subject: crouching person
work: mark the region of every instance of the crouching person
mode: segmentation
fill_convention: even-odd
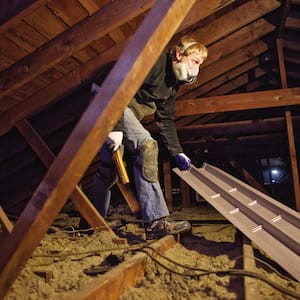
[[[118,123],[115,129],[109,135],[107,141],[100,150],[100,166],[94,178],[93,184],[88,193],[89,198],[102,216],[106,216],[110,201],[110,190],[116,179],[115,167],[111,153],[123,144],[125,153],[130,153],[134,157],[133,168],[134,182],[137,196],[141,209],[141,214],[145,228],[147,239],[156,239],[168,234],[174,234],[189,231],[191,227],[190,223],[186,221],[168,221],[169,211],[159,182],[158,173],[158,144],[144,127],[141,122],[145,116],[154,113],[162,141],[171,156],[175,161],[180,170],[188,170],[191,165],[191,161],[184,153],[179,141],[173,119],[175,111],[175,105],[176,93],[181,85],[194,83],[198,75],[200,66],[207,57],[207,48],[190,36],[183,36],[178,43],[167,52],[160,56],[134,97],[124,111],[122,118]]]

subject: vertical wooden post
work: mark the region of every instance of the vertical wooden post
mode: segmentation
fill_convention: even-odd
[[[294,133],[292,120],[291,111],[286,111],[285,114],[287,126],[288,140],[289,144],[290,158],[292,170],[293,183],[296,209],[298,211],[300,211],[300,194],[299,175],[297,161],[297,157],[294,137]],[[288,87],[285,68],[283,50],[282,37],[278,37],[276,43],[277,41],[277,48],[279,63],[280,70],[281,82],[283,89]]]
[[[165,197],[167,205],[169,209],[169,211],[172,211],[173,207],[172,198],[172,191],[171,172],[170,162],[169,160],[166,156],[165,152],[163,155],[163,177],[165,193]]]
[[[186,182],[180,179],[180,187],[181,197],[182,207],[185,208],[190,207],[191,205],[190,193],[190,189],[189,185],[185,183]]]
[[[13,225],[12,224],[5,213],[1,206],[0,207],[0,223],[2,227],[3,234],[5,235],[11,233],[12,229],[13,229]]]

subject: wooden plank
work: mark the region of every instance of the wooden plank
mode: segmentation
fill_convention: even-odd
[[[79,0],[79,1],[84,8],[88,11],[90,15],[94,13],[105,5],[111,1],[109,0]]]
[[[267,157],[273,157],[288,156],[288,143],[286,139],[286,133],[278,134],[251,136],[242,138],[232,141],[232,139],[224,138],[220,138],[214,141],[199,140],[195,141],[188,141],[182,143],[186,151],[191,151],[196,150],[199,155],[203,155],[206,159],[212,161],[218,157],[218,160],[228,160],[233,157],[237,160],[245,160],[246,157],[249,160],[261,159]],[[297,138],[300,138],[299,134]],[[261,147],[257,147],[258,144]]]
[[[120,190],[130,209],[133,214],[138,215],[140,212],[140,206],[134,194],[130,185],[131,184],[123,184],[119,182],[117,182],[118,187]]]
[[[248,24],[252,22],[277,8],[280,6],[280,2],[273,0],[263,1],[251,0],[241,5],[235,9],[211,22],[206,26],[200,28],[194,31],[195,36],[200,38],[203,44],[208,46],[219,40],[220,40]]]
[[[46,5],[39,8],[30,15],[25,18],[24,21],[30,25],[43,35],[49,40],[55,37],[66,30],[67,30],[68,26],[60,19],[59,19]],[[51,26],[48,25],[51,24]]]
[[[262,41],[258,40],[245,47],[240,49],[216,62],[216,63],[208,65],[207,67],[203,67],[198,77],[196,82],[190,87],[184,86],[178,91],[178,96],[185,99],[196,96],[194,94],[199,86],[205,84],[216,77],[221,75],[250,60],[257,57],[263,53],[268,50],[268,45]]]
[[[165,153],[164,152],[163,163],[163,176],[164,188],[164,192],[166,203],[170,212],[171,211],[173,210],[172,188],[171,175],[170,161],[167,157]]]
[[[50,84],[44,89],[39,91],[27,100],[20,103],[4,113],[0,117],[0,136],[13,127],[16,123],[32,114],[44,109],[58,100],[65,95],[66,91],[72,91],[84,81],[95,75],[95,71],[99,69],[102,66],[117,59],[123,49],[124,44],[117,44],[114,48],[98,56],[94,59],[76,69],[72,72],[66,75],[59,80]]]
[[[30,25],[23,21],[22,21],[8,29],[7,31],[3,33],[3,36],[5,36],[15,43],[17,45],[23,48],[28,52],[32,52],[37,48],[44,44],[47,40],[43,35],[30,26]]]
[[[178,101],[176,104],[176,116],[180,116],[195,115],[209,113],[232,111],[263,108],[278,107],[283,106],[296,105],[300,105],[300,88],[291,88],[287,89],[283,89],[263,91],[257,92],[236,94],[223,96],[218,96],[205,98],[191,99],[187,99],[184,101]]]
[[[139,1],[129,0],[123,1],[118,0],[112,2],[90,17],[84,20],[66,31],[63,28],[59,29],[62,33],[40,48],[22,59],[9,68],[1,72],[2,83],[0,86],[0,97],[9,93],[56,64],[72,54],[75,51],[87,46],[91,41],[99,38],[141,13],[150,8],[154,0],[143,0]],[[32,15],[31,22],[40,23]],[[45,30],[50,30],[48,22],[45,26]],[[52,38],[53,32],[48,32],[47,35]]]
[[[274,118],[269,118],[257,120],[235,121],[231,122],[223,122],[211,124],[190,125],[177,127],[178,136],[183,139],[188,139],[195,138],[198,136],[204,136],[202,137],[211,136],[217,137],[220,136],[227,136],[250,135],[279,131],[284,131],[285,123],[285,119],[282,117]],[[298,129],[300,128],[300,116],[293,117],[294,127]]]
[[[285,25],[285,27],[291,29],[296,30],[300,30],[300,13],[298,12],[296,12],[291,14],[287,17]]]
[[[75,188],[70,197],[73,202],[81,214],[95,231],[100,229],[108,231],[111,235],[116,236],[104,219],[94,207],[86,196],[82,191],[79,186],[76,185]],[[54,160],[55,160],[55,156],[42,139],[26,119],[17,124],[17,128],[24,137],[33,150],[41,160],[46,167],[49,168]]]
[[[190,192],[190,188],[188,184],[186,184],[186,182],[181,179],[180,180],[180,190],[182,205],[183,208],[187,208],[191,206]]]
[[[234,0],[222,0],[224,1],[216,0],[209,0],[211,1],[203,0],[197,0],[187,16],[186,16],[184,20],[178,29],[177,32],[181,31],[196,23],[205,18],[213,14],[217,11],[235,2]]]
[[[16,24],[36,10],[38,8],[44,5],[49,0],[35,0],[29,1],[33,3],[28,4],[30,3],[27,0],[27,4],[24,8],[24,1],[20,0],[21,1],[12,1],[14,2],[9,1],[9,6],[2,1],[1,11],[3,15],[6,14],[3,8],[10,9],[12,13],[9,18],[3,23],[4,20],[2,19],[0,27],[0,33],[2,33],[10,27]]]
[[[138,253],[127,261],[116,266],[107,273],[87,284],[84,288],[77,292],[75,292],[64,299],[67,300],[86,300],[90,299],[105,300],[114,300],[119,299],[127,288],[132,287],[142,280],[145,270],[148,255],[144,253]],[[176,242],[173,236],[167,236],[152,244],[150,246],[162,254],[174,246]]]
[[[213,90],[205,95],[205,97],[215,96],[228,94],[237,89],[247,84],[252,81],[258,80],[258,79],[266,74],[266,72],[262,69],[258,67],[248,72],[237,77]]]
[[[47,3],[47,5],[53,12],[56,16],[69,26],[72,26],[88,16],[87,12],[77,0],[70,0],[66,1],[56,0],[51,0],[51,1]]]
[[[13,225],[8,218],[1,206],[0,204],[0,217],[1,231],[6,235],[11,233],[13,228]]]
[[[262,19],[260,19],[252,23],[233,33],[228,37],[220,40],[212,45],[213,46],[208,47],[208,57],[204,64],[202,69],[218,61],[223,57],[225,57],[233,53],[239,49],[245,47],[250,44],[275,30],[275,26],[266,21]]]
[[[295,140],[293,126],[291,114],[290,110],[285,112],[287,127],[288,137],[290,156],[291,164],[292,168],[293,184],[294,189],[295,201],[296,210],[300,213],[300,188],[299,175],[298,168],[297,155],[295,145]]]
[[[39,186],[36,190],[15,226],[11,234],[6,238],[0,250],[0,298],[3,298],[27,260],[62,207],[92,160],[126,107],[157,59],[158,55],[162,52],[171,37],[195,1],[188,0],[161,0],[155,4],[136,33],[133,37],[111,72],[103,84],[100,90],[85,112]]]
[[[300,212],[300,188],[299,177],[297,157],[294,134],[292,119],[291,115],[291,111],[286,111],[285,113],[287,129],[289,146],[290,159],[291,163],[293,180],[293,185],[295,198],[295,202],[296,210]],[[284,61],[283,46],[281,38],[277,38],[276,43],[277,41],[277,48],[279,64],[281,81],[282,87],[287,88],[288,86],[286,75],[286,71]],[[289,7],[289,1],[287,1],[285,8]]]
[[[263,185],[262,185],[238,162],[235,160],[231,160],[233,159],[229,160],[229,164],[240,174],[241,174],[247,183],[256,189],[260,191],[265,194],[270,196],[268,192],[266,190]]]
[[[205,84],[200,86],[194,91],[193,91],[188,95],[194,95],[195,93],[195,97],[199,97],[207,95],[210,92],[219,87],[223,84],[234,79],[235,78],[258,66],[260,64],[259,59],[258,57],[246,62],[227,72],[226,72],[220,76],[218,76]],[[183,99],[187,97],[184,95],[180,97],[177,97],[177,101],[183,100]]]
[[[254,252],[252,247],[251,242],[246,236],[243,236],[243,258],[244,270],[252,272],[257,272],[256,267]],[[245,275],[244,280],[245,300],[260,300],[261,298],[258,287],[258,283],[257,279],[254,279],[246,276]]]

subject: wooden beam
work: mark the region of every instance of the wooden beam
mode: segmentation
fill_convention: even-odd
[[[94,279],[81,289],[65,297],[64,300],[86,300],[90,299],[101,300],[107,300],[120,299],[120,298],[126,289],[136,286],[143,278],[145,273],[148,259],[148,255],[145,253],[137,253],[123,263],[116,266],[108,272]],[[150,245],[151,247],[162,254],[177,244],[173,236],[168,235]],[[150,252],[153,251],[149,249]]]
[[[49,0],[30,0],[26,1],[27,3],[25,8],[24,3],[24,1],[19,0],[17,3],[14,1],[1,1],[1,12],[0,23],[1,21],[0,29],[0,33],[2,33],[6,30],[11,26],[19,22],[24,18],[29,15],[34,11],[46,3]],[[10,14],[9,18],[4,19],[5,12],[3,11],[9,9],[10,9]],[[5,14],[8,16],[9,12]],[[4,2],[9,2],[9,5],[8,3]],[[31,3],[28,2],[33,2]]]
[[[208,46],[220,40],[250,23],[254,22],[254,21],[268,13],[269,13],[280,6],[280,1],[271,0],[265,1],[250,0],[236,8],[232,10],[226,14],[217,18],[206,26],[205,26],[193,31],[193,34],[201,40],[201,42]],[[199,10],[203,10],[200,7]]]
[[[11,109],[0,115],[0,135],[2,135],[12,128],[16,123],[27,117],[44,109],[65,96],[72,91],[73,91],[84,82],[88,81],[91,77],[96,75],[96,71],[107,64],[117,60],[124,49],[124,43],[119,43],[111,49],[103,53],[87,63],[83,65],[51,84],[42,89],[26,100],[12,107]]]
[[[115,234],[112,230],[97,210],[96,210],[87,197],[82,191],[79,186],[76,185],[74,190],[70,196],[71,199],[81,214],[94,230],[96,231],[100,228],[107,231],[116,238]],[[19,122],[16,126],[19,131],[24,137],[33,150],[37,155],[45,166],[49,168],[55,159],[55,155],[53,153],[39,135],[30,124],[27,120],[24,120]]]
[[[234,160],[229,160],[229,164],[240,174],[241,174],[247,183],[253,187],[261,192],[270,196],[269,194],[264,187],[264,186],[259,183],[238,161]]]
[[[0,135],[2,135],[12,128],[17,122],[32,115],[57,101],[61,98],[72,92],[83,83],[91,79],[101,67],[109,63],[118,59],[126,44],[127,40],[117,44],[86,63],[81,65],[58,80],[41,89],[31,96],[17,105],[13,103],[11,109],[6,109],[0,116]],[[225,3],[215,0],[207,1],[205,0],[198,0],[194,7],[201,5],[201,9],[197,14],[198,18],[204,18],[208,12],[212,13]],[[185,26],[182,25],[180,29],[181,30],[188,26],[192,25],[195,20],[188,15],[185,20]],[[43,45],[43,49],[49,47],[49,52],[55,45],[55,41],[53,41],[54,45],[50,44]],[[66,40],[72,39],[72,37],[66,36]],[[46,51],[43,59],[47,59]],[[52,64],[51,60],[50,62],[46,62],[46,64]],[[57,51],[55,55],[61,55]],[[33,58],[36,54],[31,54]],[[225,1],[227,3],[233,1]],[[60,60],[59,56],[56,60]],[[105,25],[102,30],[105,30]],[[140,3],[135,5],[140,5]]]
[[[163,153],[163,175],[164,189],[165,199],[169,210],[172,211],[173,209],[172,189],[171,172],[170,161],[168,156],[167,158],[167,153]]]
[[[279,131],[284,133],[284,128],[286,124],[284,117],[279,117],[277,118],[270,118],[258,120],[250,120],[242,121],[226,122],[210,124],[194,125],[177,127],[178,136],[183,139],[210,136],[228,136],[249,135]],[[293,118],[295,128],[300,128],[300,115]]]
[[[257,272],[255,257],[253,248],[250,240],[245,236],[243,236],[243,266],[244,270],[252,272]],[[245,292],[244,294],[245,300],[259,300],[261,299],[261,295],[259,291],[258,284],[257,280],[256,279],[245,276],[244,281],[244,288]]]
[[[235,78],[247,72],[252,69],[257,67],[260,63],[258,57],[244,63],[229,71],[217,77],[203,85],[199,86],[194,92],[199,97],[207,95],[210,92],[219,87],[225,83],[229,82]]]
[[[232,91],[236,90],[251,82],[258,80],[261,77],[267,73],[259,67],[252,69],[252,70],[237,77],[228,82],[227,82],[210,92],[205,95],[206,97],[220,95],[224,95],[232,93]]]
[[[8,218],[1,206],[0,207],[0,218],[1,230],[5,235],[10,234],[13,228],[13,225]]]
[[[197,97],[197,88],[205,84],[219,76],[257,57],[268,50],[267,44],[262,41],[258,40],[245,47],[240,49],[229,55],[221,59],[217,62],[206,67],[202,68],[196,82],[192,85],[190,87],[184,86],[179,90],[178,95],[181,99],[185,99]]]
[[[28,55],[0,73],[1,80],[0,89],[0,98],[8,94],[18,87],[20,87],[35,77],[69,56],[76,51],[88,45],[93,40],[98,39],[116,28],[149,9],[153,4],[155,0],[143,0],[139,1],[131,0],[117,0],[111,2],[90,17],[85,19],[69,29],[63,32],[43,46],[39,48],[34,52]]]
[[[245,93],[222,96],[218,96],[205,98],[191,99],[187,99],[183,101],[176,101],[176,116],[180,116],[195,115],[209,113],[233,111],[245,110],[263,108],[279,107],[293,105],[300,105],[300,88],[289,88],[287,89],[283,89],[263,91],[259,92]]]
[[[236,51],[242,48],[246,50],[248,45],[268,34],[274,30],[275,26],[268,22],[263,19],[259,19],[254,22],[249,24],[233,33],[228,37],[222,39],[218,41],[212,45],[208,47],[208,57],[202,66],[201,71],[211,64],[215,63],[220,61],[220,59],[232,54]]]
[[[291,166],[292,167],[293,185],[295,198],[295,202],[296,210],[300,212],[300,187],[298,167],[297,155],[296,151],[294,133],[292,119],[291,115],[291,111],[286,111],[285,113],[288,137],[289,147]],[[288,86],[286,75],[286,70],[284,60],[283,47],[282,40],[279,32],[279,37],[276,41],[277,43],[277,48],[278,56],[280,71],[281,83],[283,88],[287,88]],[[289,10],[289,0],[286,3],[285,10]],[[285,17],[282,18],[285,20]]]
[[[286,120],[288,136],[289,147],[292,170],[293,181],[296,209],[299,213],[300,211],[300,186],[299,177],[298,166],[296,149],[295,144],[295,140],[293,126],[292,120],[291,113],[292,112],[288,111],[286,113]]]
[[[265,134],[234,138],[235,139],[227,138],[219,138],[212,141],[204,139],[200,139],[193,141],[182,141],[182,145],[187,153],[196,150],[200,157],[215,160],[231,159],[234,158],[243,160],[245,157],[250,159],[257,158],[275,157],[281,156],[288,157],[288,143],[286,139],[286,133],[281,133],[277,134],[271,133],[273,134]],[[261,147],[257,147],[258,144]]]
[[[117,183],[118,187],[127,203],[131,211],[134,215],[138,215],[140,212],[140,206],[134,194],[130,185],[131,184],[125,184],[118,182]]]
[[[6,238],[0,250],[0,298],[3,298],[17,276],[19,271],[24,265],[31,254],[62,207],[89,165],[115,124],[121,116],[124,109],[134,95],[167,43],[194,3],[192,0],[159,0],[148,14],[105,81],[100,90],[85,112],[57,157],[49,169],[43,180],[36,190],[15,226],[11,234]]]

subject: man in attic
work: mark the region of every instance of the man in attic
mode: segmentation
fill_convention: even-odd
[[[158,143],[143,126],[141,122],[144,117],[154,113],[156,123],[159,129],[161,139],[166,148],[180,170],[188,170],[191,165],[191,161],[184,153],[179,141],[173,119],[175,108],[176,93],[181,85],[192,84],[196,81],[200,66],[207,57],[207,48],[190,36],[183,36],[178,43],[171,48],[168,52],[161,55],[146,78],[134,97],[126,108],[123,115],[100,150],[100,165],[93,179],[93,185],[87,190],[87,195],[101,215],[105,217],[108,211],[111,195],[110,189],[116,181],[116,171],[112,153],[122,146],[126,155],[128,153],[134,158],[133,167],[133,174],[136,193],[140,206],[147,239],[156,239],[168,234],[174,234],[189,231],[191,227],[190,223],[186,221],[172,221],[168,220],[169,211],[158,179]],[[95,82],[92,86],[92,92],[96,94],[100,86]],[[85,225],[85,220],[81,219],[80,225],[82,229]]]

